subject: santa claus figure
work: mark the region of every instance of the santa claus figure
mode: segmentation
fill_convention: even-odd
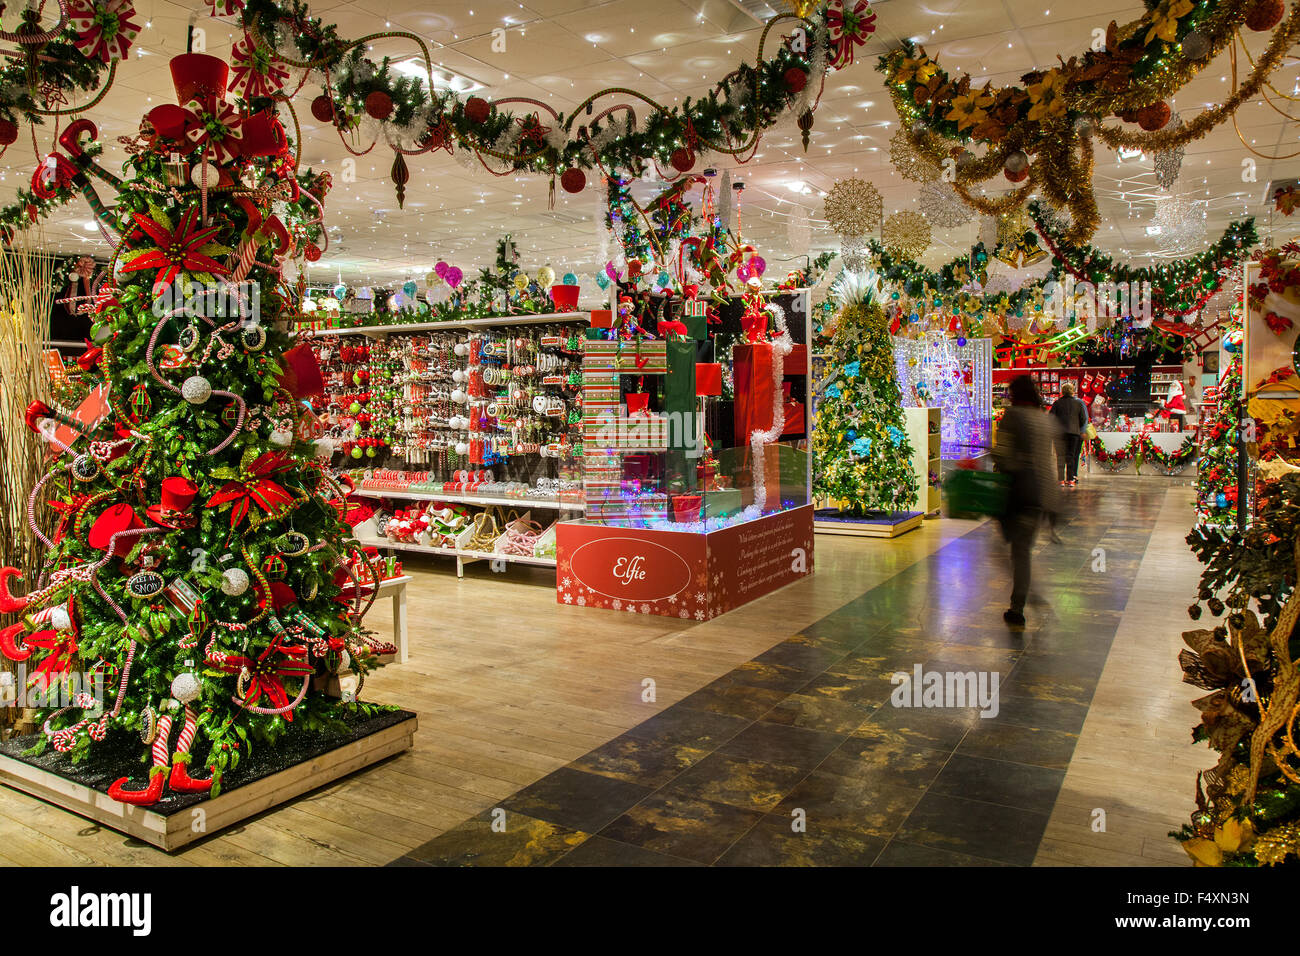
[[[1183,431],[1185,416],[1187,411],[1184,390],[1181,382],[1176,380],[1170,384],[1169,391],[1164,400],[1161,415],[1170,419],[1178,431]]]

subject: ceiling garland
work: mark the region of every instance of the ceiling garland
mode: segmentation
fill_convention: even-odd
[[[305,71],[298,87],[315,75],[325,90],[311,105],[315,118],[333,123],[350,150],[364,154],[382,139],[395,153],[392,175],[400,194],[409,176],[404,156],[441,150],[462,154],[498,175],[526,172],[551,176],[572,193],[585,187],[587,170],[653,172],[670,179],[690,171],[702,152],[723,153],[745,163],[753,154],[762,133],[787,114],[796,115],[806,149],[827,72],[852,64],[854,51],[874,30],[874,15],[858,16],[840,0],[816,6],[805,15],[779,14],[766,21],[753,65],[742,63],[701,96],[688,98],[679,106],[667,106],[633,89],[612,86],[587,97],[571,114],[560,113],[541,101],[511,96],[494,100],[434,91],[433,66],[427,44],[414,34],[392,30],[349,41],[339,36],[337,27],[311,15],[305,3],[270,0],[208,0],[216,13],[237,16],[260,57],[260,75],[273,84],[287,85],[272,72],[276,63]],[[416,44],[425,77],[396,75],[390,57],[374,63],[361,51],[381,39],[406,39]],[[287,104],[292,95],[276,88],[268,97]],[[789,31],[777,41],[771,34],[779,26]],[[364,135],[372,142],[352,147]]]
[[[1300,4],[1288,12],[1281,0],[1162,0],[1150,3],[1144,16],[1121,27],[1111,22],[1101,50],[1090,50],[1049,70],[1025,73],[1022,87],[974,87],[971,75],[951,76],[921,48],[906,42],[880,58],[877,69],[883,74],[915,159],[952,182],[955,192],[975,210],[994,216],[1022,205],[1035,190],[1053,206],[1071,215],[1064,237],[1079,246],[1093,237],[1100,220],[1093,188],[1094,137],[1112,148],[1136,148],[1153,153],[1186,145],[1232,117],[1239,106],[1254,97],[1300,35]],[[1249,73],[1224,101],[1181,125],[1170,124],[1171,112],[1166,100],[1230,44],[1241,28],[1273,32],[1268,45]],[[1018,187],[996,198],[980,194],[979,187],[1000,175]],[[1108,115],[1139,125],[1140,131],[1101,123]],[[977,143],[987,147],[978,157],[967,148]]]

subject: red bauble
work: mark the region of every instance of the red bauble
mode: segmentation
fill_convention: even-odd
[[[307,243],[304,249],[304,257],[310,262],[315,262],[319,260],[322,254],[320,248],[313,243]]]
[[[464,108],[464,114],[472,123],[481,124],[487,120],[490,113],[490,107],[487,101],[480,97],[471,97],[466,102]]]
[[[1245,22],[1252,31],[1265,31],[1273,29],[1281,20],[1285,12],[1285,6],[1283,0],[1256,0],[1247,14]]]
[[[334,107],[331,99],[329,96],[322,94],[313,99],[310,110],[314,118],[321,122],[331,122],[334,117]]]
[[[393,99],[388,93],[381,90],[376,90],[367,95],[364,104],[366,112],[375,119],[385,120],[393,113]]]
[[[0,146],[7,146],[13,144],[18,137],[18,127],[14,122],[7,120],[0,119]]]
[[[1162,129],[1169,121],[1171,114],[1170,106],[1164,100],[1139,109],[1137,113],[1137,122],[1144,131],[1152,132]]]
[[[586,182],[585,172],[579,168],[575,167],[566,170],[562,173],[560,179],[562,187],[566,192],[573,193],[579,193],[585,188]]]
[[[1019,183],[1025,180],[1029,175],[1029,167],[1027,166],[1015,172],[1004,168],[1004,175],[1006,179],[1013,183]]]
[[[791,67],[784,72],[783,79],[788,90],[794,93],[799,93],[805,88],[808,78],[807,72],[797,67]]]
[[[670,159],[671,165],[678,171],[684,173],[689,172],[695,163],[695,156],[692,150],[687,147],[679,147],[672,152]]]

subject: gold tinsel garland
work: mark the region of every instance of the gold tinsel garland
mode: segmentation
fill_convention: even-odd
[[[1102,125],[1085,116],[1071,122],[1064,116],[1012,124],[999,144],[990,143],[984,156],[976,157],[958,141],[931,131],[923,111],[907,99],[911,83],[898,79],[904,63],[934,65],[921,48],[919,61],[910,61],[904,48],[886,54],[884,67],[890,94],[902,122],[899,132],[911,150],[899,145],[898,153],[912,163],[904,176],[920,181],[914,160],[929,164],[936,176],[950,160],[956,160],[954,191],[979,212],[993,216],[1019,204],[1036,185],[1052,205],[1070,211],[1071,225],[1067,238],[1076,245],[1088,242],[1100,223],[1092,181],[1094,161],[1091,139],[1093,132],[1110,148],[1136,148],[1150,154],[1174,149],[1199,138],[1234,115],[1239,106],[1256,95],[1300,35],[1300,8],[1298,4],[1273,34],[1267,48],[1242,84],[1220,105],[1206,110],[1184,125],[1173,124],[1153,133]],[[1157,103],[1187,83],[1218,51],[1213,49],[1197,61],[1181,55],[1166,58],[1156,72],[1120,91],[1067,92],[1070,114],[1082,113],[1097,116],[1128,111]],[[1020,191],[1023,197],[992,200],[972,194],[970,187],[1002,174],[1007,158],[1018,151],[1037,158],[1029,167],[1030,179]],[[1240,4],[1225,3],[1201,25],[1208,34],[1232,41],[1233,31],[1245,18],[1245,7]],[[1121,39],[1149,26],[1151,13],[1117,31]],[[1073,59],[1061,69],[1068,76]],[[956,83],[970,82],[968,75]]]
[[[865,236],[874,230],[880,223],[883,210],[883,199],[873,184],[858,178],[836,181],[826,196],[824,203],[824,215],[835,232],[841,236]]]
[[[919,213],[908,211],[892,214],[885,222],[882,231],[882,241],[887,250],[897,258],[908,259],[915,259],[925,252],[931,242],[932,234],[929,222]]]

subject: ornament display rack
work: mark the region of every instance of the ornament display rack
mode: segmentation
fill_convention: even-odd
[[[409,488],[397,487],[371,475],[358,482],[353,498],[390,501],[395,503],[459,505],[484,508],[497,507],[553,513],[557,519],[564,515],[585,512],[586,505],[577,487],[569,497],[559,493],[553,496],[480,494],[469,490],[455,491],[423,488],[431,483],[426,481]],[[552,325],[587,325],[590,312],[569,312],[511,315],[473,319],[298,330],[298,334],[318,339],[329,336],[364,337],[373,341],[387,340],[391,336],[445,332],[490,333]],[[479,560],[554,568],[557,562],[554,556],[517,554],[438,545],[418,540],[396,540],[379,534],[376,519],[372,517],[354,527],[354,533],[361,545],[394,551],[455,559],[457,576],[462,578],[466,564]],[[405,454],[394,453],[387,462],[390,468],[402,464],[415,468]],[[452,469],[448,469],[443,481],[432,480],[433,485],[450,483]],[[490,399],[475,399],[478,404],[486,405]]]
[[[992,385],[994,398],[1005,397],[1007,387],[1012,379],[1023,374],[1029,374],[1037,381],[1044,401],[1049,404],[1060,397],[1060,384],[1070,381],[1078,397],[1080,380],[1087,374],[1106,374],[1110,382],[1114,382],[1116,376],[1135,373],[1135,365],[1122,366],[1072,366],[993,369]],[[1123,405],[1151,405],[1163,398],[1163,392],[1156,394],[1150,387],[1145,391],[1137,392],[1134,397],[1116,399],[1108,394],[1107,401],[1112,407]],[[1151,366],[1151,382],[1166,382],[1178,379],[1182,372],[1181,365],[1165,365]]]
[[[966,340],[950,338],[946,332],[931,332],[920,338],[893,338],[896,372],[905,405],[912,407],[935,407],[942,411],[942,437],[939,457],[944,461],[978,459],[990,453],[993,403],[993,342],[988,338]]]
[[[941,509],[942,460],[941,455],[942,429],[942,409],[932,407],[909,407],[904,409],[907,435],[913,451],[913,468],[917,479],[918,499],[915,507],[927,517],[938,515]]]

